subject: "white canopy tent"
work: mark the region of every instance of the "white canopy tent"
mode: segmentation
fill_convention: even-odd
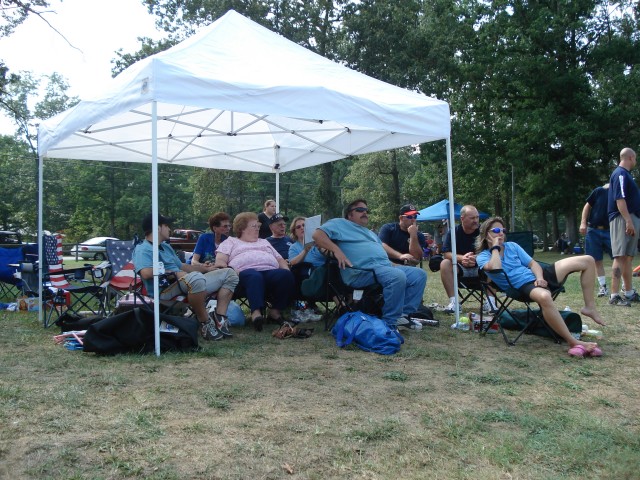
[[[38,232],[42,232],[43,160],[57,158],[152,163],[152,214],[158,215],[157,165],[161,163],[246,171],[280,173],[329,162],[349,156],[438,140],[446,140],[450,199],[454,196],[452,188],[449,108],[447,103],[379,81],[324,58],[268,30],[232,10],[190,38],[168,50],[137,62],[115,78],[107,91],[99,92],[70,109],[42,123],[38,132],[38,148],[40,160]],[[154,283],[158,278],[157,232],[154,232]],[[159,355],[159,332],[156,324],[156,351]],[[156,323],[160,313],[156,304]]]

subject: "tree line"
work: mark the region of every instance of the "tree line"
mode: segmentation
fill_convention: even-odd
[[[509,224],[513,206],[517,215],[512,230],[533,229],[544,239],[554,240],[565,230],[575,242],[580,211],[590,190],[606,182],[622,146],[636,147],[639,136],[637,115],[640,89],[639,4],[632,1],[558,0],[554,1],[410,0],[317,0],[302,2],[279,0],[145,0],[145,4],[167,37],[158,42],[142,38],[138,52],[116,52],[113,75],[140,59],[174,45],[204,25],[213,22],[231,8],[308,49],[378,79],[449,102],[452,115],[452,151],[456,202],[474,204],[481,210],[503,216]],[[443,141],[410,148],[370,154],[281,175],[281,210],[289,216],[321,213],[327,217],[338,216],[343,203],[357,196],[370,199],[374,225],[394,219],[401,204],[411,202],[421,208],[447,197],[446,159]],[[150,169],[144,166],[104,162],[55,161],[45,163],[45,226],[51,230],[65,230],[73,239],[100,234],[128,238],[136,229],[143,213],[150,209]],[[274,175],[160,166],[160,209],[186,227],[204,227],[209,214],[220,209],[233,214],[246,210],[259,211],[263,201],[275,195]],[[18,137],[1,139],[0,169],[8,187],[21,189],[20,194],[6,196],[0,207],[3,228],[35,226],[33,207],[23,200],[34,195],[33,133],[28,126],[37,118],[46,118],[78,101],[65,95],[64,80],[51,75],[46,97],[34,111],[26,107],[35,80],[24,74],[3,88],[2,103],[25,116]],[[512,205],[512,178],[515,178],[515,205]]]

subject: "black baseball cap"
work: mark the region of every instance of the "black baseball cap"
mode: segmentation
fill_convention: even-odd
[[[416,209],[414,205],[410,204],[405,204],[407,205],[402,206],[400,210],[400,215],[416,215],[419,213]]]
[[[151,232],[153,228],[152,214],[150,213],[143,218],[142,223],[142,228],[146,235]],[[158,220],[155,225],[160,225],[165,224],[170,225],[176,220],[170,217],[166,217],[160,214],[158,216]]]
[[[271,217],[269,223],[269,225],[274,224],[282,220],[282,221],[286,221],[287,219],[287,218],[279,213],[277,213]]]

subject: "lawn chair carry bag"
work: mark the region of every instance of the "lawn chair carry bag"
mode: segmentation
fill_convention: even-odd
[[[120,314],[108,317],[89,326],[84,337],[84,351],[107,354],[128,353],[144,353],[153,352],[155,348],[154,323],[154,312],[147,309],[135,308]],[[170,332],[160,331],[160,351],[194,351],[198,345],[198,324],[197,319],[160,314],[161,325],[169,326]]]
[[[392,329],[381,319],[364,313],[359,311],[346,313],[338,319],[332,330],[332,334],[336,339],[337,346],[342,348],[354,342],[357,347],[363,350],[384,355],[391,355],[397,353],[404,342],[403,338],[397,331]]]
[[[506,311],[501,314],[498,321],[503,328],[510,330],[522,330],[528,322],[527,309]],[[573,334],[582,333],[582,320],[578,313],[570,311],[559,311],[562,316],[569,331]],[[525,332],[526,333],[549,338],[554,338],[549,329],[539,322],[537,322]],[[535,314],[540,315],[540,310],[532,310]]]

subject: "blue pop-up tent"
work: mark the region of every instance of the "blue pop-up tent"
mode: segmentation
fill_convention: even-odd
[[[449,218],[449,200],[444,199],[435,204],[425,208],[419,211],[417,219],[419,221],[436,221]],[[460,212],[462,205],[454,202],[454,215],[456,220],[460,220]],[[484,212],[479,212],[480,219],[486,219],[490,215]]]

